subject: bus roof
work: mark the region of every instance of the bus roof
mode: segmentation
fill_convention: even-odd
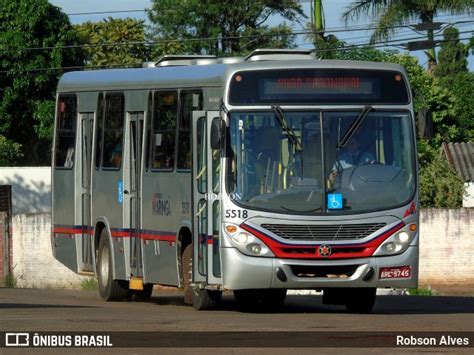
[[[310,69],[327,68],[335,69],[374,70],[391,70],[400,72],[406,75],[404,68],[399,64],[358,61],[329,60],[271,60],[233,63],[229,64],[216,64],[158,67],[122,69],[90,70],[65,73],[59,81],[57,91],[62,92],[113,90],[135,89],[194,87],[217,86],[223,86],[230,76],[237,71],[250,70],[281,69],[289,68],[296,69],[306,68]]]

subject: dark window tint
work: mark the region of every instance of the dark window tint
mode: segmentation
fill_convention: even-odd
[[[58,98],[57,117],[57,136],[55,158],[55,166],[58,168],[72,168],[74,164],[75,148],[76,119],[77,113],[77,100],[76,96],[62,96]]]
[[[120,169],[122,160],[124,115],[124,98],[122,94],[113,94],[111,95],[106,95],[105,106],[104,140],[103,157],[102,167],[111,168]]]
[[[100,93],[98,101],[97,114],[97,124],[96,141],[96,145],[95,150],[96,148],[95,159],[95,165],[97,169],[100,167],[101,163],[102,150],[103,132],[103,128],[104,106],[104,101],[102,93],[101,95]]]
[[[177,114],[177,92],[156,92],[154,96],[153,130],[152,142],[153,160],[152,169],[165,169],[170,170],[174,168],[175,145],[176,124]]]
[[[190,135],[191,129],[192,111],[202,110],[202,94],[194,92],[185,92],[181,94],[181,106],[179,127],[178,144],[177,169],[191,169],[191,142]]]

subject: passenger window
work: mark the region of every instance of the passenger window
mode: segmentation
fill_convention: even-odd
[[[175,144],[176,125],[177,113],[177,92],[156,92],[154,96],[153,129],[153,135],[152,140],[153,144],[153,162],[152,169],[171,170],[174,168]]]
[[[104,94],[100,94],[99,97],[98,101],[97,114],[97,127],[95,153],[95,165],[96,169],[99,169],[101,164],[102,151],[103,131],[104,104],[103,95]]]
[[[191,169],[191,127],[192,113],[193,111],[202,110],[202,93],[190,92],[183,92],[181,95],[181,109],[179,125],[177,165],[177,169]]]
[[[121,94],[112,94],[110,95],[106,95],[105,104],[105,113],[104,136],[103,158],[102,165],[105,168],[109,168],[117,170],[121,168],[123,144],[124,109],[124,96]]]
[[[57,117],[57,135],[55,157],[55,168],[72,169],[74,165],[75,147],[76,122],[77,116],[77,100],[76,96],[71,95],[69,96],[62,96],[58,98]]]

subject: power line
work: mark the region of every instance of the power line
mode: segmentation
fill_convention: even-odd
[[[352,32],[364,31],[376,29],[380,27],[366,27],[364,28],[359,28],[341,29],[318,31],[312,31],[312,30],[287,33],[271,33],[254,35],[219,37],[211,37],[171,39],[163,39],[144,41],[133,41],[113,42],[109,42],[97,44],[83,44],[59,46],[31,47],[27,47],[11,49],[3,49],[4,52],[21,51],[33,51],[48,50],[88,48],[107,47],[132,46],[137,45],[143,45],[148,46],[156,44],[178,43],[225,40],[228,41],[234,40],[263,38],[268,37],[289,36],[310,35],[320,33],[329,33]],[[474,23],[474,20],[467,20],[450,23],[446,25],[454,25],[466,23]],[[392,26],[388,28],[408,28],[415,25],[413,24],[409,25],[402,25]]]
[[[68,71],[84,69],[112,69],[117,68],[121,69],[132,68],[139,68],[139,66],[126,64],[118,64],[116,65],[88,66],[84,65],[80,66],[56,67],[43,68],[36,68],[25,70],[14,71],[10,71],[6,70],[0,71],[0,74],[6,74],[12,72],[15,74],[29,73],[51,71]],[[315,54],[333,51],[343,51],[361,48],[378,48],[395,46],[399,46],[405,43],[395,43],[379,42],[374,44],[363,43],[347,45],[339,47],[319,49],[314,49]],[[414,37],[403,39],[406,40],[421,39],[425,37]],[[447,42],[456,41],[456,39],[449,40],[439,40],[436,42]],[[469,36],[465,38],[459,38],[459,40],[466,40],[471,38]],[[301,43],[304,44],[312,44],[312,42]],[[396,40],[396,42],[400,42],[400,40]]]
[[[69,16],[89,15],[108,14],[128,13],[141,12],[145,12],[148,10],[146,9],[137,9],[133,10],[119,10],[105,11],[85,12],[75,13],[71,13],[65,14]]]

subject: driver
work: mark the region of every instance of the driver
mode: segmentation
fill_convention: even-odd
[[[329,176],[329,180],[334,183],[338,174],[338,171],[349,168],[355,165],[365,164],[369,164],[375,162],[375,158],[372,153],[368,152],[362,150],[357,136],[353,136],[349,141],[345,148],[342,149],[339,155],[339,159],[335,162]]]

